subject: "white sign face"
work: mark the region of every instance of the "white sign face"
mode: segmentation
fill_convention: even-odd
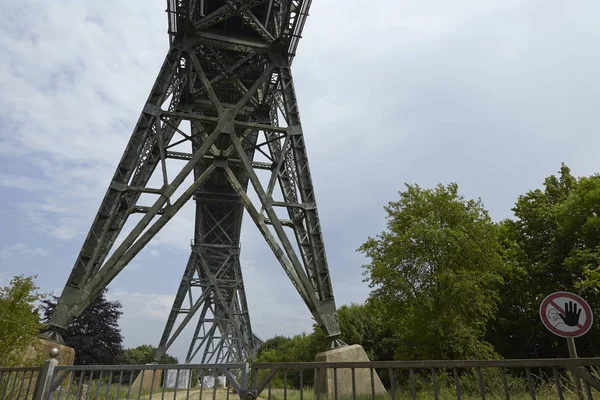
[[[187,388],[189,383],[190,375],[191,370],[166,370],[166,375],[164,385],[168,388],[174,388],[183,389]]]
[[[206,388],[214,388],[215,378],[212,376],[204,376],[203,379],[203,387]]]
[[[203,383],[203,387],[206,388],[213,388],[216,384],[217,388],[221,387],[225,387],[225,380],[226,382],[225,376],[217,376],[215,382],[215,377],[213,376],[204,376],[202,381]]]
[[[545,326],[552,332],[559,336],[567,338],[572,338],[581,336],[588,332],[591,327],[593,320],[593,316],[590,306],[580,297],[572,293],[566,292],[556,292],[546,297],[542,302],[540,306],[540,316]]]

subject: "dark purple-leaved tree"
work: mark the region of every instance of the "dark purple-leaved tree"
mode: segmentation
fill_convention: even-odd
[[[118,301],[107,301],[106,296],[107,289],[104,289],[79,316],[73,320],[66,330],[60,332],[67,346],[74,348],[76,352],[75,365],[102,365],[117,364],[123,350],[122,345],[123,338],[118,325],[119,318],[123,314],[120,310],[122,306]],[[54,295],[52,299],[43,300],[41,307],[43,314],[43,322],[47,323],[55,308],[58,298]]]

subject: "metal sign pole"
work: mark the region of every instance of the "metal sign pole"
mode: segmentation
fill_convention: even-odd
[[[578,357],[576,348],[574,338],[571,337],[566,339],[567,341],[569,354],[570,358],[576,359]],[[581,380],[573,371],[572,373],[579,400],[584,400],[583,390]],[[575,370],[578,367],[574,367]]]
[[[579,337],[588,332],[592,325],[593,321],[593,313],[588,303],[576,294],[562,291],[550,294],[541,302],[539,312],[543,324],[552,332],[558,336],[566,338],[570,357],[574,359],[578,358],[574,338]],[[582,384],[581,380],[578,374],[579,367],[570,368],[579,400],[584,400]]]

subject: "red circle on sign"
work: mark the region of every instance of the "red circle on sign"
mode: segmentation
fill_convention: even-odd
[[[539,311],[542,322],[550,331],[561,337],[569,338],[580,337],[589,331],[593,322],[592,310],[585,300],[575,294],[568,292],[555,292],[545,298],[541,303]],[[577,303],[585,317],[585,321],[583,324],[579,324],[577,330],[570,332],[564,331],[551,324],[546,314],[549,307],[551,307],[562,314],[564,314],[564,310],[560,309],[554,301],[559,298],[566,298]]]

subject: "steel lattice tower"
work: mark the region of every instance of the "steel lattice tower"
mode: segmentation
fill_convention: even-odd
[[[344,344],[336,339],[340,334],[332,288],[291,70],[291,66],[308,12],[311,0],[168,0],[170,47],[137,123],[49,323],[56,328],[44,336],[60,342],[60,331],[92,301],[190,199],[195,201],[195,230],[189,258],[156,355],[157,361],[199,311],[199,317],[186,360],[190,362],[203,348],[202,363],[218,363],[253,358],[260,341],[252,332],[240,264],[240,235],[243,212],[247,211],[311,312],[334,346]],[[129,234],[120,234],[125,223],[134,212],[144,214]],[[174,159],[183,165],[174,178],[167,175],[167,164]],[[142,194],[155,196],[153,206],[140,206],[138,202]],[[149,184],[154,171],[163,179],[161,188]],[[246,192],[250,182],[259,201],[254,203]],[[181,184],[190,173],[194,181],[188,188]],[[258,173],[266,173],[270,177],[264,186]],[[261,153],[268,162],[255,161],[256,153]],[[188,151],[174,151],[182,144],[189,144]],[[111,255],[114,243],[120,243]],[[182,127],[189,123],[187,134]],[[178,188],[182,195],[173,196]]]

